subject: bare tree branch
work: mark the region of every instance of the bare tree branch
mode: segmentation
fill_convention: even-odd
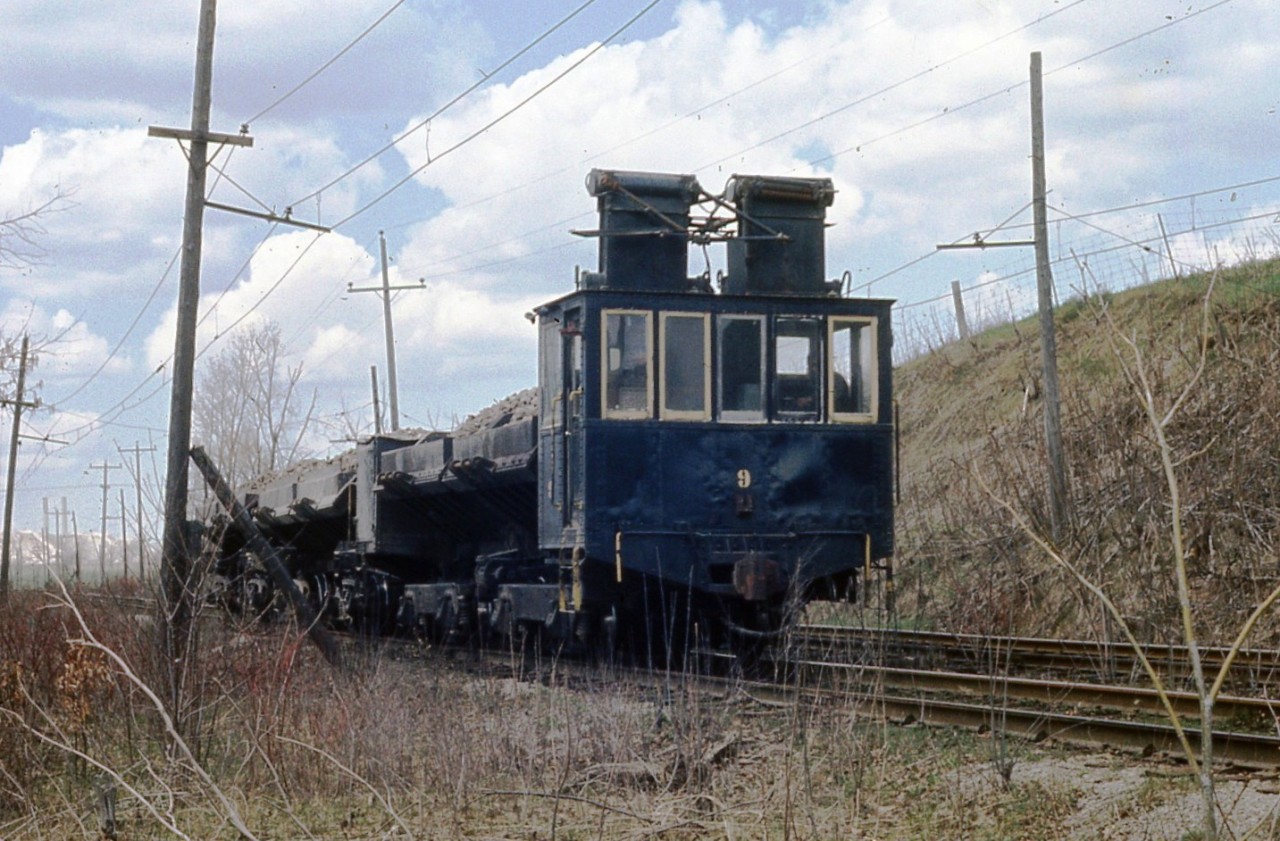
[[[50,215],[67,210],[72,206],[68,192],[58,189],[53,196],[23,212],[0,218],[0,269],[22,269],[38,264],[47,253],[42,243],[48,232],[44,223]]]

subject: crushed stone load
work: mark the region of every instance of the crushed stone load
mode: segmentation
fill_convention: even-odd
[[[531,387],[504,398],[491,405],[469,416],[459,424],[452,434],[456,436],[470,435],[483,430],[501,427],[513,422],[525,420],[536,417],[538,412],[539,392],[538,387]]]

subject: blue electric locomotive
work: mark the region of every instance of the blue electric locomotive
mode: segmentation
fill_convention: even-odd
[[[599,248],[598,271],[580,273],[575,291],[538,308],[539,387],[478,425],[449,434],[373,436],[346,456],[263,481],[247,496],[260,527],[284,552],[293,575],[333,621],[372,620],[447,636],[536,633],[597,641],[641,628],[649,640],[699,631],[757,636],[780,628],[790,609],[813,597],[854,596],[859,571],[893,553],[894,481],[890,301],[842,297],[839,282],[825,280],[824,215],[835,194],[830,180],[734,176],[721,196],[707,196],[692,176],[594,170],[586,182],[599,207]],[[268,590],[233,527],[219,547],[223,569],[261,602]],[[724,242],[728,274],[688,278],[688,248]]]

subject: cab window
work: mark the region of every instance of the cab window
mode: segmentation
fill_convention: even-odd
[[[607,310],[602,313],[605,338],[602,347],[603,396],[602,415],[607,418],[647,418],[652,416],[652,373],[650,341],[650,313],[642,311]]]
[[[661,416],[666,419],[689,420],[707,420],[710,416],[710,349],[709,316],[704,314],[662,313],[660,317],[662,360],[661,401]]]
[[[830,378],[828,386],[828,397],[833,422],[874,422],[877,409],[876,375],[877,369],[876,320],[872,318],[832,318],[830,325]]]
[[[773,385],[775,418],[786,421],[818,420],[821,416],[822,376],[823,358],[822,349],[823,319],[810,317],[778,317],[775,324]]]
[[[748,422],[764,420],[765,342],[764,318],[759,316],[721,316],[717,318],[719,366],[718,395],[720,420],[733,422]]]

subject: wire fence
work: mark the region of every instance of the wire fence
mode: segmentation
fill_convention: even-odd
[[[1233,192],[1231,198],[1214,202],[1212,208],[1197,207],[1195,198],[1175,207],[1152,212],[1115,214],[1109,218],[1074,216],[1059,212],[1049,225],[1050,261],[1056,305],[1092,294],[1113,293],[1163,280],[1280,257],[1280,203],[1268,202],[1240,208]],[[960,287],[961,310],[950,287],[934,297],[899,304],[894,309],[895,364],[900,364],[961,339],[961,318],[971,334],[1033,316],[1038,306],[1036,267],[1031,248],[1014,251],[1000,264],[986,268]],[[1030,236],[1028,226],[1003,229],[1006,234]]]

